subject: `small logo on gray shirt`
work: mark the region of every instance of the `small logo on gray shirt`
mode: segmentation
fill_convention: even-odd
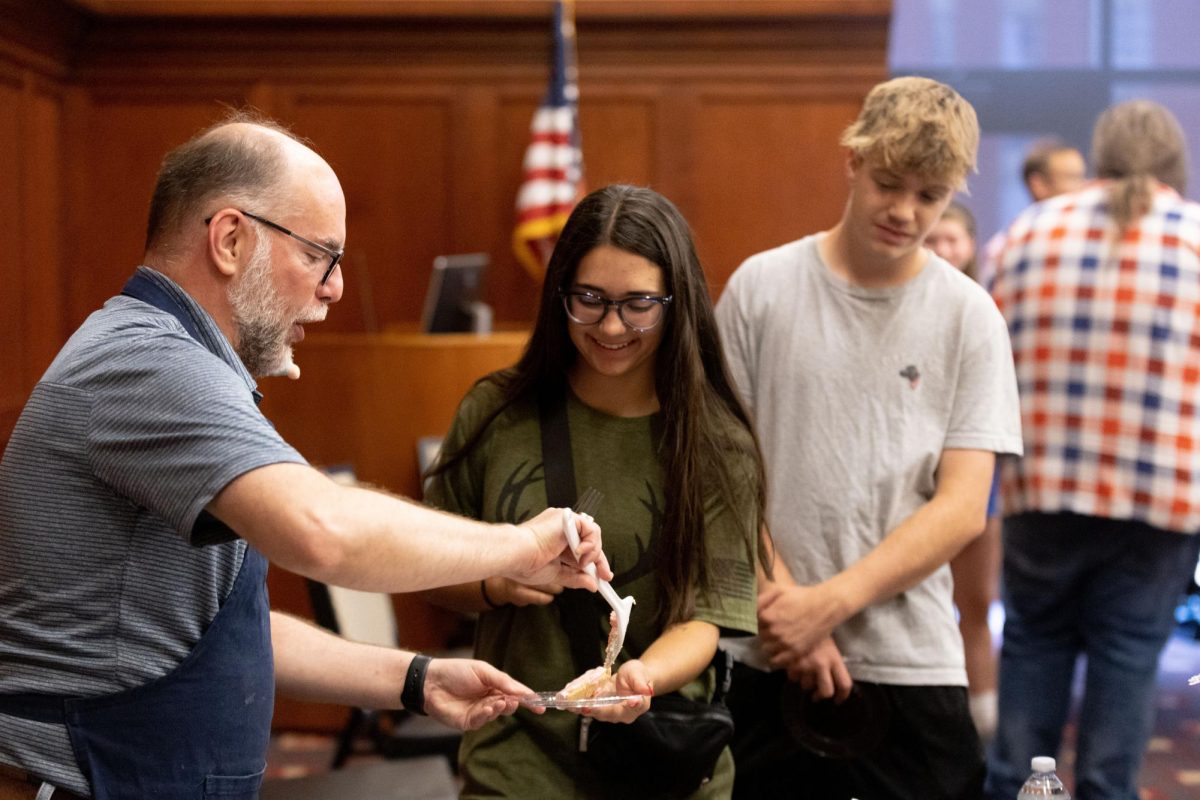
[[[908,379],[910,388],[915,390],[919,384],[920,374],[916,366],[910,364],[898,373],[900,376]]]

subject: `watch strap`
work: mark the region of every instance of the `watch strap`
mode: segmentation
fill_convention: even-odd
[[[426,715],[424,687],[428,666],[432,658],[422,654],[415,654],[407,670],[404,684],[401,692],[400,701],[405,710],[418,715]]]

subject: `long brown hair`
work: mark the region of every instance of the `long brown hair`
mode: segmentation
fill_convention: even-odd
[[[501,388],[504,402],[467,437],[463,446],[440,461],[431,474],[443,473],[466,457],[478,444],[488,426],[509,405],[563,385],[577,354],[567,332],[567,319],[559,292],[573,283],[580,261],[597,246],[609,245],[644,258],[663,269],[667,294],[674,297],[663,320],[664,330],[656,361],[655,387],[664,424],[660,452],[664,475],[666,507],[655,557],[655,579],[666,602],[658,611],[661,627],[689,618],[694,608],[694,584],[708,589],[703,496],[714,485],[729,508],[736,507],[744,496],[731,467],[736,451],[745,447],[728,435],[730,428],[742,428],[750,445],[755,474],[754,513],[742,535],[766,568],[768,553],[760,536],[765,506],[765,484],[761,454],[747,414],[734,391],[724,360],[709,291],[686,221],[670,200],[647,188],[612,184],[589,194],[574,208],[552,254],[543,285],[540,308],[532,336],[520,360],[512,368],[483,377]]]

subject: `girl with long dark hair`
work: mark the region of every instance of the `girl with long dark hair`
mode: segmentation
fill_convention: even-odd
[[[487,520],[516,521],[547,505],[542,423],[547,407],[565,409],[575,491],[596,488],[605,498],[594,516],[603,529],[616,592],[637,599],[609,690],[644,698],[584,712],[606,722],[631,722],[651,706],[651,697],[678,690],[692,699],[708,699],[715,688],[711,663],[720,636],[755,633],[755,560],[766,560],[759,533],[763,519],[764,485],[759,447],[725,368],[708,288],[685,220],[669,200],[648,189],[614,184],[582,199],[566,224],[548,265],[537,322],[526,351],[515,366],[482,378],[463,401],[426,488],[432,504]],[[498,577],[428,593],[431,600],[452,608],[480,612],[475,653],[537,690],[559,689],[578,673],[571,640],[595,650],[594,666],[601,662],[608,625],[601,606],[591,603],[593,625],[564,610],[577,590],[527,585]],[[600,774],[578,751],[580,719],[561,710],[539,715],[523,711],[466,735],[461,753],[466,796],[603,797],[614,792],[620,776]],[[696,796],[727,797],[732,781],[732,760],[726,749],[711,780]]]

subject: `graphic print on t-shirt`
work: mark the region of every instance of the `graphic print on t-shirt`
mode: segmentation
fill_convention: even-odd
[[[530,461],[521,461],[505,480],[497,496],[495,512],[495,519],[513,524],[521,524],[533,515],[530,509],[521,507],[521,501],[525,491],[529,486],[545,482],[544,465],[540,462],[526,468]]]

